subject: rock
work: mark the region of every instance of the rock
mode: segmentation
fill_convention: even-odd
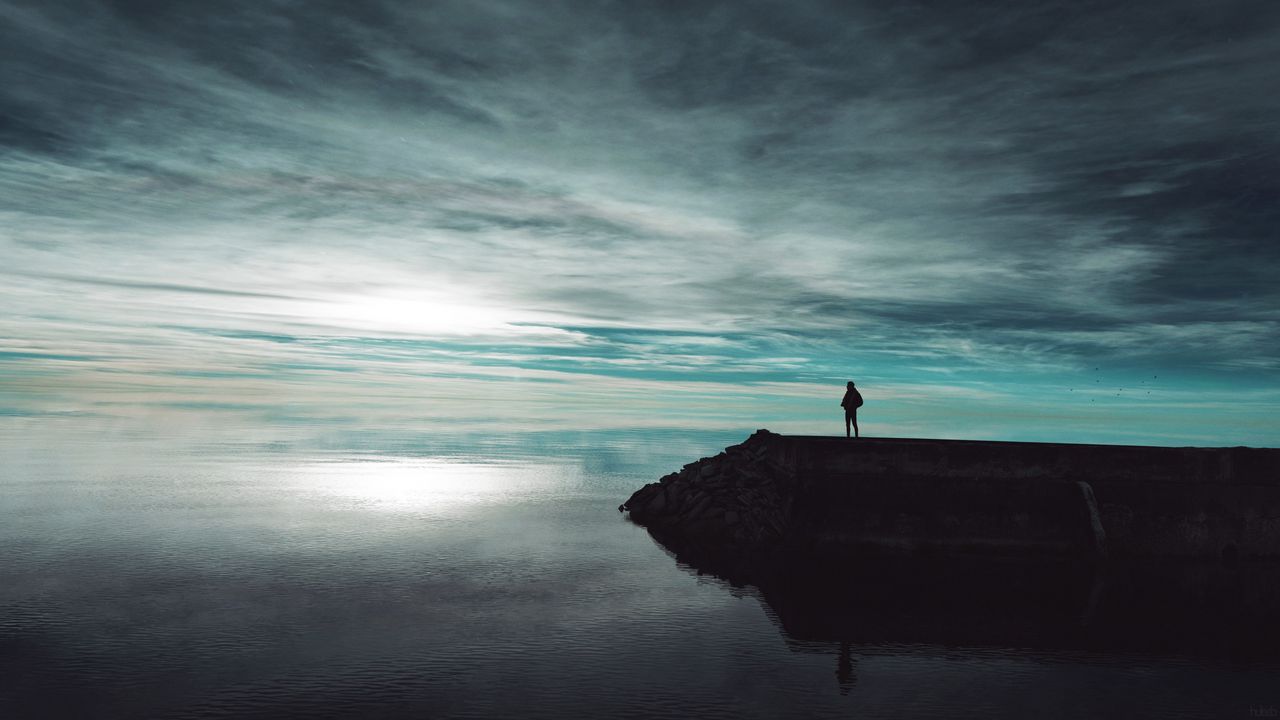
[[[644,510],[647,514],[657,514],[663,512],[666,506],[666,496],[664,492],[657,492],[644,508]]]
[[[650,483],[638,490],[625,502],[618,507],[620,511],[630,511],[643,510],[652,499],[653,495],[661,486],[657,483]]]
[[[673,508],[678,507],[683,496],[688,495],[685,483],[673,483],[666,488],[666,497],[667,501]]]
[[[789,468],[783,468],[771,461],[766,441],[776,436],[761,430],[740,445],[731,447],[716,456],[703,458],[637,491],[620,509],[630,511],[633,522],[647,526],[664,545],[683,555],[695,556],[710,554],[734,567],[748,568],[761,557],[776,555],[770,547],[783,537],[787,521],[781,514],[788,505],[779,501],[780,494],[794,486]]]
[[[693,505],[684,513],[684,517],[689,518],[698,518],[702,516],[712,504],[712,498],[709,496],[704,496]]]

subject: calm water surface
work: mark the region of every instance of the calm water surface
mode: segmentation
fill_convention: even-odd
[[[638,486],[747,435],[657,432],[560,435],[311,443],[200,442],[80,435],[52,439],[26,424],[0,436],[0,718],[334,717],[443,718],[486,717],[1250,717],[1280,705],[1277,664],[1177,654],[1076,653],[1027,648],[881,643],[846,646],[790,639],[757,593],[699,574],[676,561],[615,509]]]

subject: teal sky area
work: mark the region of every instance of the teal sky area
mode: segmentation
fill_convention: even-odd
[[[1272,3],[934,3],[229,2],[225,3],[0,2],[0,422],[23,431],[89,419],[100,426],[338,428],[487,433],[648,429],[743,430],[840,434],[843,383],[856,380],[867,401],[860,418],[866,435],[1185,445],[1280,445],[1280,150],[1280,94],[1263,92],[1280,74],[1280,13]]]

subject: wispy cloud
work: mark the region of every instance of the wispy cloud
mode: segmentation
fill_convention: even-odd
[[[539,419],[596,407],[632,407],[608,422],[689,422],[681,383],[712,381],[726,394],[704,399],[704,421],[721,421],[735,391],[758,414],[784,403],[783,423],[817,422],[818,388],[854,376],[878,382],[906,404],[910,385],[957,411],[965,394],[1012,386],[986,409],[994,417],[1040,393],[1046,426],[1085,433],[1053,415],[1053,389],[1098,372],[1159,375],[1228,398],[1272,385],[1279,365],[1280,145],[1273,131],[1280,101],[1265,91],[1280,64],[1280,15],[1268,2],[986,5],[949,9],[914,3],[745,3],[675,6],[541,2],[319,5],[266,2],[159,5],[0,2],[0,251],[4,253],[2,389],[31,408],[127,385],[129,404],[203,402],[211,391],[270,398],[303,394],[349,404],[345,388],[404,383],[406,366],[448,390],[460,408],[484,387],[538,378]],[[1280,428],[1222,421],[1200,437],[1267,439]],[[940,431],[946,422],[900,419],[895,428]],[[989,432],[1016,433],[1020,423],[1001,420]]]

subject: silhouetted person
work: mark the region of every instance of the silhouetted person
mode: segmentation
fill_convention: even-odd
[[[847,390],[840,404],[845,408],[846,437],[850,437],[850,424],[852,428],[853,437],[858,437],[857,412],[857,408],[863,405],[863,399],[852,381],[847,382]]]

